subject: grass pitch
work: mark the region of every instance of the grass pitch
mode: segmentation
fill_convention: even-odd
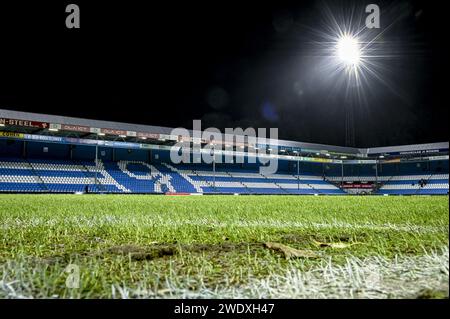
[[[177,297],[208,298],[432,298],[448,297],[449,264],[448,255],[449,197],[384,197],[244,196],[182,196],[60,195],[0,195],[0,298],[173,298]],[[267,248],[267,242],[282,244],[299,251],[313,254],[315,258],[287,258],[283,252]]]

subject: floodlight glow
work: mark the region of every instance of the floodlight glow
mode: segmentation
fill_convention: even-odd
[[[337,47],[337,54],[340,60],[349,66],[355,66],[359,64],[360,60],[360,49],[358,41],[356,38],[347,35],[342,37],[338,40]]]

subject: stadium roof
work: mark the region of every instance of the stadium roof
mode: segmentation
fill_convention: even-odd
[[[92,138],[93,136],[104,135],[103,139],[121,140],[129,142],[134,142],[156,144],[168,144],[173,143],[177,140],[178,136],[171,136],[172,128],[165,127],[96,120],[53,115],[15,111],[0,109],[0,120],[1,130],[8,131],[22,132],[32,134],[42,134],[60,136],[75,136],[81,138]],[[308,152],[323,156],[333,153],[336,155],[343,154],[358,157],[363,157],[394,153],[404,154],[413,153],[438,153],[442,151],[448,151],[449,146],[449,142],[370,148],[356,148],[282,140],[272,140],[267,144],[276,145],[281,149],[292,150],[299,149],[303,153]],[[191,135],[193,130],[188,130]]]

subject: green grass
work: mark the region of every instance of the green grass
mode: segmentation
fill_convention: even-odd
[[[164,297],[176,296],[176,291],[190,292],[211,291],[218,289],[238,289],[249,286],[255,280],[263,280],[277,274],[284,274],[293,269],[303,272],[314,271],[328,262],[338,267],[343,266],[352,258],[364,261],[377,256],[389,261],[401,258],[415,258],[448,249],[449,197],[351,197],[275,196],[177,196],[63,195],[0,195],[0,297],[57,297],[61,298]],[[279,242],[293,248],[315,251],[319,257],[315,259],[286,259],[278,252],[265,248],[263,242]],[[80,287],[75,289],[66,287],[67,274],[64,270],[68,264],[76,264],[80,270]],[[352,244],[345,248],[318,247],[314,241]],[[448,264],[444,274],[448,278]]]

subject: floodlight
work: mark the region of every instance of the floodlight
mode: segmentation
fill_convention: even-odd
[[[341,61],[345,64],[349,66],[355,66],[359,64],[360,60],[360,53],[361,55],[359,44],[357,39],[351,36],[346,35],[339,38],[337,45],[337,55]]]

